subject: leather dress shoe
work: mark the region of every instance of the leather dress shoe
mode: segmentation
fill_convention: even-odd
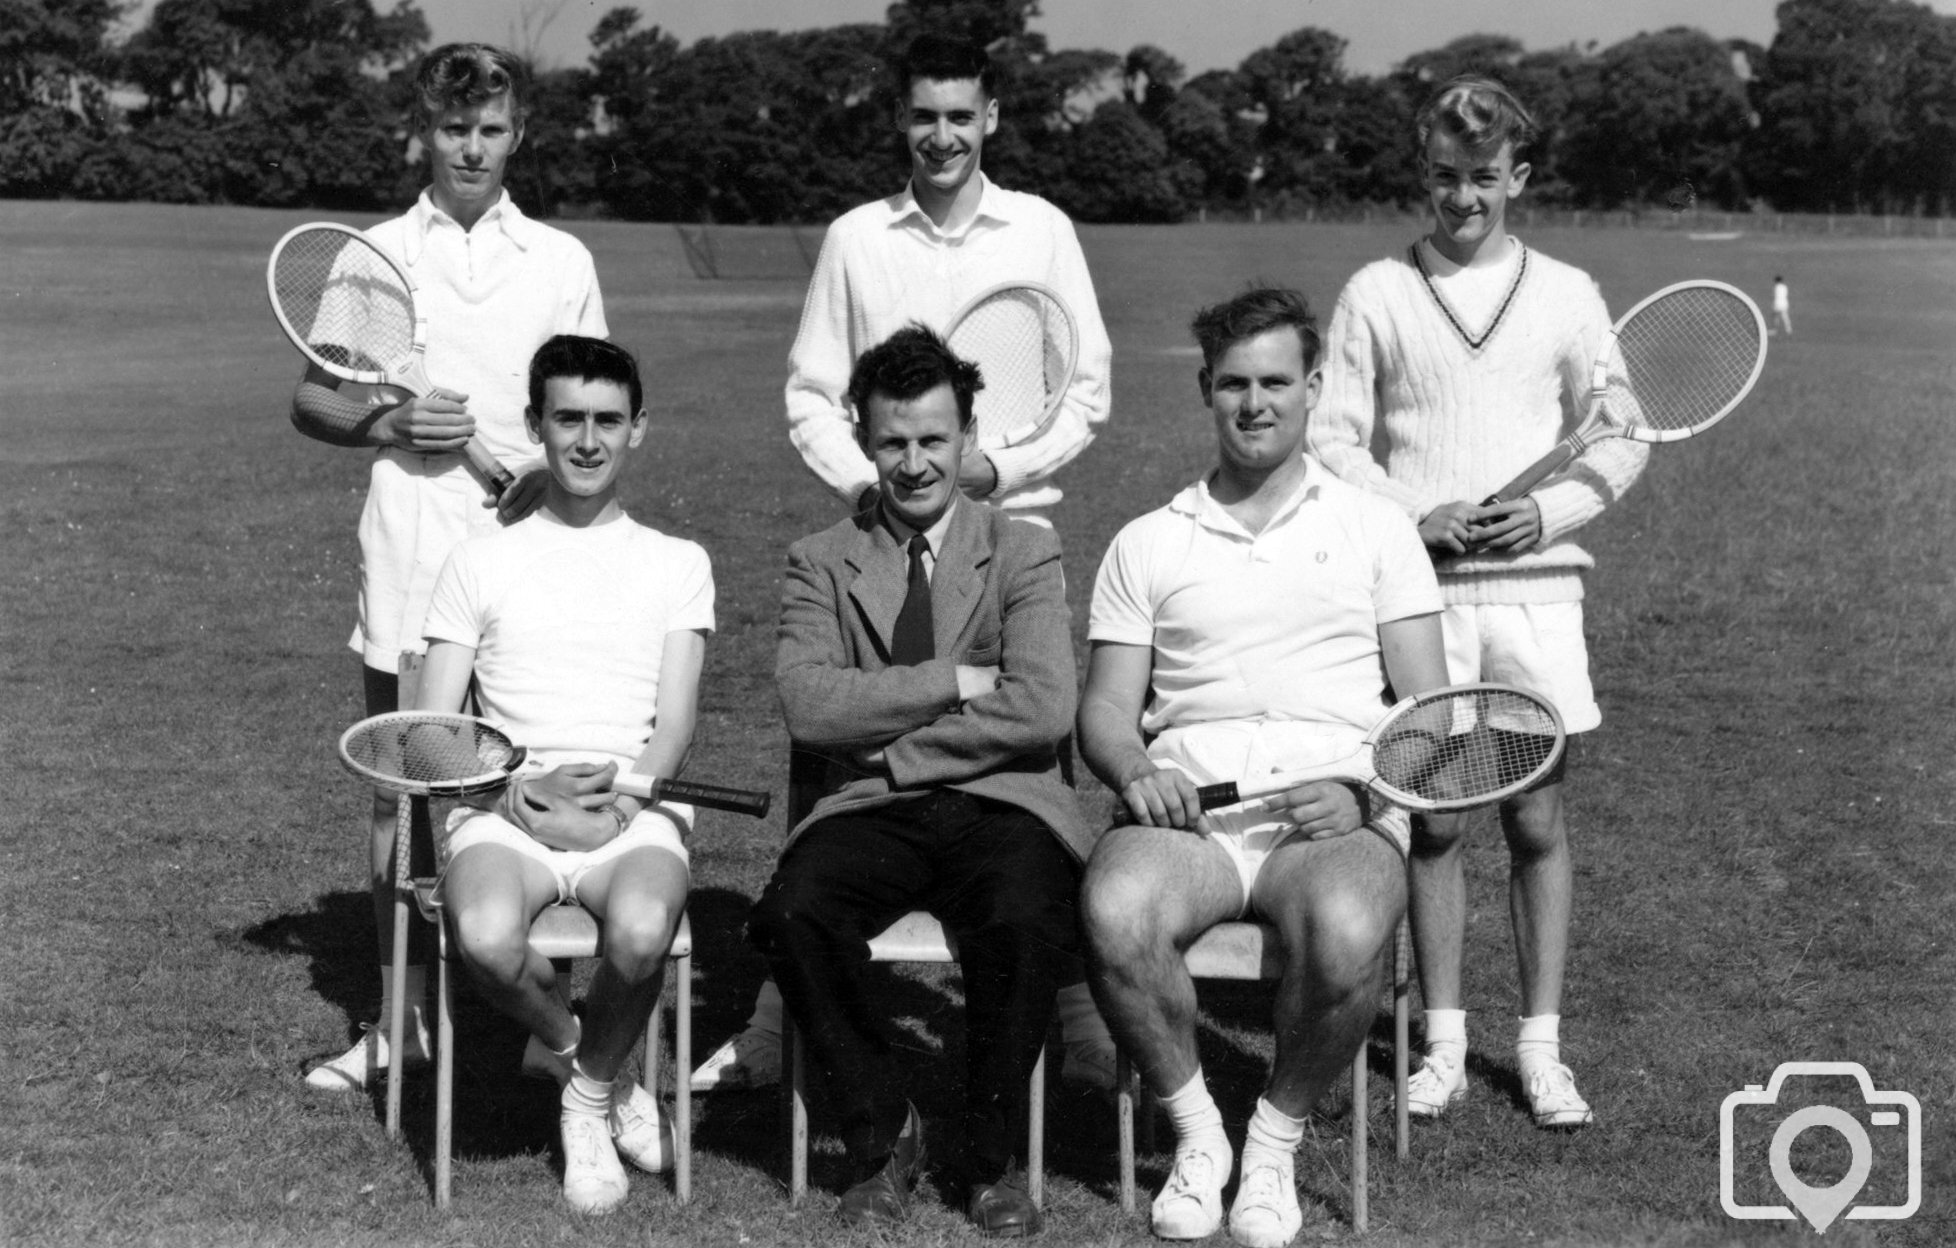
[[[966,1207],[967,1217],[982,1234],[1001,1237],[1026,1237],[1037,1233],[1043,1228],[1043,1216],[1038,1205],[1028,1193],[1025,1173],[1015,1166],[1008,1168],[995,1182],[973,1185],[969,1190]]]
[[[890,1153],[867,1175],[843,1193],[838,1210],[839,1218],[849,1226],[869,1226],[898,1223],[906,1217],[910,1195],[921,1170],[925,1154],[922,1126],[914,1107],[909,1107],[905,1125]]]

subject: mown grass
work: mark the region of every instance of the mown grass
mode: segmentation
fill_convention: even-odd
[[[428,1203],[429,1088],[410,1084],[406,1141],[385,1138],[374,1101],[309,1097],[293,1074],[373,1011],[372,943],[360,868],[361,793],[338,771],[329,743],[359,711],[349,625],[365,457],[306,443],[283,419],[296,364],[262,307],[262,255],[295,214],[0,203],[0,298],[9,366],[0,378],[0,639],[1,772],[0,1239],[10,1243],[842,1243],[823,1193],[796,1212],[784,1200],[773,1098],[719,1095],[698,1101],[696,1202],[679,1209],[663,1183],[642,1179],[622,1215],[589,1222],[561,1210],[550,1095],[511,1077],[521,1039],[471,1005],[462,1055],[456,1212],[442,1217]],[[1709,246],[1663,235],[1540,231],[1530,242],[1595,272],[1614,308],[1680,276],[1715,275],[1762,293],[1778,271],[1794,283],[1798,337],[1780,340],[1749,407],[1699,444],[1656,451],[1643,483],[1583,539],[1599,560],[1587,609],[1605,727],[1584,745],[1573,782],[1578,927],[1563,1036],[1600,1124],[1572,1137],[1535,1132],[1519,1107],[1508,1040],[1515,997],[1498,833],[1486,825],[1472,851],[1468,999],[1476,1014],[1475,1098],[1393,1161],[1382,1098],[1375,1098],[1372,1241],[1382,1244],[1763,1244],[1805,1239],[1805,1230],[1729,1220],[1718,1206],[1719,1102],[1785,1060],[1855,1060],[1923,1105],[1926,1202],[1910,1221],[1837,1223],[1827,1241],[1866,1245],[1949,1241],[1956,1076],[1946,1054],[1952,935],[1956,621],[1952,342],[1956,251],[1931,243],[1772,238]],[[782,550],[836,515],[782,436],[778,389],[801,295],[796,282],[697,283],[668,228],[578,225],[597,255],[615,336],[644,353],[653,375],[654,445],[627,492],[636,516],[703,542],[716,558],[720,628],[710,648],[698,776],[780,791],[784,742],[769,680]],[[1072,470],[1062,520],[1078,631],[1098,554],[1117,527],[1201,470],[1211,438],[1196,404],[1186,316],[1254,275],[1301,284],[1325,307],[1353,267],[1404,242],[1398,229],[1223,226],[1085,233],[1117,353],[1114,424]],[[761,970],[741,939],[743,911],[769,872],[780,829],[725,817],[706,822],[694,848],[700,1051],[739,1024]],[[1049,1243],[1146,1244],[1146,1223],[1117,1212],[1108,1110],[1055,1089]],[[895,980],[891,1010],[911,1023],[925,1113],[943,1123],[955,1102],[956,980]],[[1246,1115],[1267,1042],[1258,992],[1217,990],[1204,1043],[1233,1124]],[[1335,1095],[1301,1155],[1300,1182],[1325,1205],[1306,1237],[1348,1239],[1342,1094]],[[900,1242],[971,1243],[957,1215],[929,1202]],[[1892,1200],[1901,1159],[1886,1147],[1864,1199]],[[1839,1168],[1812,1132],[1795,1160],[1818,1183]],[[1755,1132],[1743,1181],[1767,1183]]]

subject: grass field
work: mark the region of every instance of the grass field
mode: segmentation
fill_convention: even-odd
[[[456,1211],[439,1217],[428,1200],[429,1088],[410,1084],[406,1141],[385,1138],[375,1102],[308,1096],[294,1072],[373,1012],[372,942],[360,860],[364,795],[339,772],[330,742],[359,712],[351,620],[366,456],[306,442],[284,419],[298,363],[264,309],[262,257],[299,214],[0,202],[0,585],[0,803],[0,1242],[13,1243],[793,1244],[837,1240],[825,1194],[791,1212],[782,1193],[774,1099],[717,1095],[698,1104],[695,1203],[679,1209],[665,1184],[641,1178],[622,1214],[593,1223],[561,1209],[552,1095],[510,1077],[522,1039],[473,1008],[461,1057]],[[1605,726],[1581,752],[1573,786],[1578,922],[1563,1040],[1601,1123],[1572,1137],[1535,1132],[1521,1110],[1510,1048],[1515,997],[1498,834],[1486,825],[1470,851],[1469,1002],[1475,1012],[1474,1098],[1395,1162],[1376,1095],[1371,1241],[1380,1244],[1788,1244],[1809,1231],[1727,1218],[1719,1204],[1719,1105],[1788,1060],[1852,1060],[1921,1102],[1924,1203],[1911,1220],[1836,1223],[1827,1243],[1928,1245],[1956,1241],[1956,1063],[1950,1059],[1956,812],[1956,442],[1956,247],[1928,242],[1779,237],[1703,245],[1656,233],[1539,231],[1529,241],[1596,274],[1615,309],[1681,276],[1719,276],[1763,296],[1777,271],[1793,283],[1797,338],[1780,339],[1749,407],[1701,443],[1657,450],[1642,484],[1583,538],[1599,561],[1587,610]],[[710,645],[697,776],[781,792],[785,743],[769,680],[782,551],[838,514],[783,436],[779,387],[800,301],[798,282],[696,282],[670,227],[578,224],[596,254],[614,335],[647,359],[656,431],[626,495],[638,518],[702,542],[716,559],[720,629]],[[1211,438],[1197,410],[1187,313],[1257,276],[1300,284],[1325,307],[1352,268],[1405,242],[1399,228],[1214,226],[1084,232],[1117,355],[1113,425],[1061,481],[1077,633],[1098,554],[1117,527],[1200,472]],[[768,874],[781,828],[709,815],[694,844],[699,1051],[738,1025],[761,971],[740,937],[744,909]],[[1117,1211],[1110,1110],[1055,1090],[1048,1243],[1147,1244],[1146,1221]],[[1238,1132],[1268,1045],[1255,992],[1214,992],[1205,1055]],[[942,1120],[954,1104],[949,1068],[928,1051],[959,1042],[954,983],[895,983],[891,1008],[915,1024],[925,1113]],[[1343,1104],[1335,1096],[1300,1156],[1300,1180],[1324,1205],[1305,1238],[1349,1239]],[[1904,1149],[1883,1134],[1861,1203],[1900,1203]],[[1795,1170],[1824,1185],[1846,1165],[1835,1136],[1809,1131],[1794,1150]],[[971,1243],[961,1219],[930,1201],[901,1242]],[[1768,1124],[1741,1133],[1741,1193],[1765,1199]]]

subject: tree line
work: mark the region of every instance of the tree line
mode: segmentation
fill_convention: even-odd
[[[945,29],[986,43],[1000,66],[1001,131],[986,147],[986,169],[1004,185],[1043,194],[1082,221],[1179,221],[1203,211],[1294,214],[1359,205],[1410,205],[1420,198],[1410,136],[1413,112],[1438,81],[1469,70],[1502,79],[1535,111],[1543,132],[1532,155],[1531,200],[1547,206],[1948,214],[1956,205],[1956,20],[1908,0],[1783,0],[1769,47],[1677,26],[1613,44],[1532,51],[1505,35],[1472,35],[1411,56],[1382,76],[1350,72],[1343,37],[1312,26],[1293,31],[1229,69],[1193,75],[1166,49],[1054,50],[1030,25],[1038,0],[898,0],[880,24],[732,34],[684,45],[629,6],[610,9],[591,30],[586,64],[543,71],[510,186],[526,210],[717,223],[822,221],[897,184],[907,163],[891,119],[890,63],[919,29]],[[161,0],[132,35],[115,36],[120,0],[14,0],[0,7],[0,195],[383,210],[404,203],[418,187],[407,78],[430,39],[426,19],[411,0],[381,14],[370,0]]]

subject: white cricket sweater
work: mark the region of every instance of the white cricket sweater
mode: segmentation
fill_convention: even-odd
[[[1610,322],[1597,285],[1582,270],[1522,248],[1519,281],[1490,324],[1454,323],[1407,254],[1370,263],[1353,276],[1339,297],[1325,338],[1323,395],[1311,418],[1308,440],[1312,453],[1338,476],[1388,498],[1417,520],[1449,501],[1479,502],[1545,453],[1584,415],[1593,357]],[[1450,604],[1571,601],[1583,597],[1582,572],[1595,562],[1569,535],[1623,495],[1641,472],[1649,451],[1643,444],[1610,437],[1530,491],[1541,511],[1543,539],[1526,554],[1469,554],[1436,563],[1443,599]],[[1374,425],[1383,426],[1383,461],[1373,457]]]

